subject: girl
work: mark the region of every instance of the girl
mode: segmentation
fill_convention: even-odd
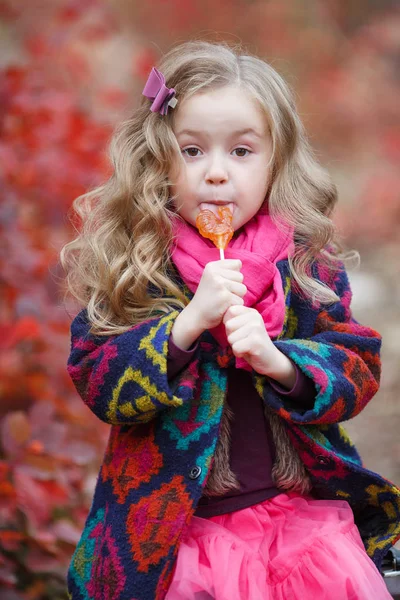
[[[313,157],[287,85],[267,63],[222,44],[190,41],[172,49],[148,78],[140,108],[118,129],[112,143],[113,176],[106,184],[74,201],[83,224],[81,235],[61,252],[69,287],[85,308],[74,318],[68,372],[85,403],[101,419],[112,425],[90,512],[67,577],[72,600],[290,600],[382,600],[390,598],[378,569],[385,553],[400,536],[400,489],[366,468],[339,422],[357,415],[378,390],[380,373],[380,335],[351,317],[351,291],[330,216],[336,200],[336,189]],[[218,205],[228,205],[233,215],[234,234],[222,261],[212,242],[201,236],[194,225],[200,210],[207,208],[216,214]]]

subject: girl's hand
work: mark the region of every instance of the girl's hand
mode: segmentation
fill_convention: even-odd
[[[191,314],[197,328],[203,330],[214,328],[220,324],[224,315],[229,307],[233,305],[244,305],[243,298],[247,291],[247,287],[243,283],[244,275],[239,271],[242,266],[242,262],[237,259],[224,259],[226,260],[211,261],[205,267],[196,292],[189,304],[185,309],[187,313]]]
[[[232,348],[233,354],[246,360],[255,371],[273,378],[289,388],[293,387],[296,375],[296,371],[290,360],[278,350],[271,340],[266,330],[264,321],[256,309],[243,306],[231,306],[226,312],[223,318],[228,341]]]

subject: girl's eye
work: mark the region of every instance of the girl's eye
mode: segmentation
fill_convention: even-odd
[[[199,150],[199,149],[194,147],[190,147],[183,150],[182,151],[183,153],[187,153],[187,156],[191,157],[195,157],[199,155],[195,154],[200,151]],[[194,153],[192,153],[193,151]]]
[[[238,148],[237,148],[233,151],[235,152],[239,151],[241,153],[236,156],[243,157],[247,156],[247,154],[243,154],[242,152],[249,153],[251,152],[247,149],[242,147]]]

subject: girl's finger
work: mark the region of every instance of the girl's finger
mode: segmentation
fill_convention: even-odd
[[[231,318],[226,321],[225,325],[229,333],[230,332],[235,331],[239,328],[246,327],[244,326],[249,325],[248,316],[247,314],[242,314]]]
[[[247,354],[249,349],[248,347],[248,343],[247,338],[244,338],[232,344],[232,349],[237,357],[237,355],[239,355],[243,356],[243,355]]]
[[[225,325],[227,321],[228,321],[234,317],[249,311],[248,310],[248,307],[244,307],[244,301],[241,297],[242,302],[241,302],[239,307],[237,302],[236,304],[229,307],[225,313],[223,318],[223,322]]]
[[[234,294],[232,294],[231,301],[231,305],[230,309],[233,306],[242,306],[244,305],[244,301],[243,298]]]
[[[225,284],[228,289],[233,293],[241,297],[243,297],[247,292],[247,287],[243,284],[238,282],[230,281]]]
[[[229,342],[231,346],[236,343],[248,337],[249,333],[249,332],[246,327],[242,327],[238,329],[227,335],[228,341]]]
[[[242,283],[244,279],[244,275],[239,271],[235,271],[231,270],[230,271],[222,270],[218,273],[226,279],[239,282]]]

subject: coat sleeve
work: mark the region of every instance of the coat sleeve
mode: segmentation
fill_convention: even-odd
[[[168,382],[167,369],[168,339],[179,310],[141,322],[122,334],[111,336],[95,336],[90,333],[90,326],[85,309],[76,316],[71,325],[71,351],[68,361],[67,370],[79,394],[94,414],[104,422],[115,425],[131,424],[148,422],[160,412],[170,407],[181,406],[193,398],[195,383],[198,376],[198,353],[196,352],[182,371]]]
[[[352,294],[347,274],[341,263],[330,285],[339,297],[339,301],[320,310],[298,305],[294,310],[292,320],[305,321],[296,331],[307,331],[307,320],[311,321],[311,336],[296,336],[292,339],[282,339],[274,342],[277,348],[294,362],[307,377],[311,378],[317,391],[314,402],[310,405],[298,403],[278,393],[269,385],[264,376],[254,374],[256,387],[268,406],[288,421],[298,424],[330,424],[347,420],[358,414],[375,394],[379,387],[381,368],[380,354],[381,336],[371,328],[361,325],[353,318],[350,307]],[[317,317],[312,317],[313,310]]]

